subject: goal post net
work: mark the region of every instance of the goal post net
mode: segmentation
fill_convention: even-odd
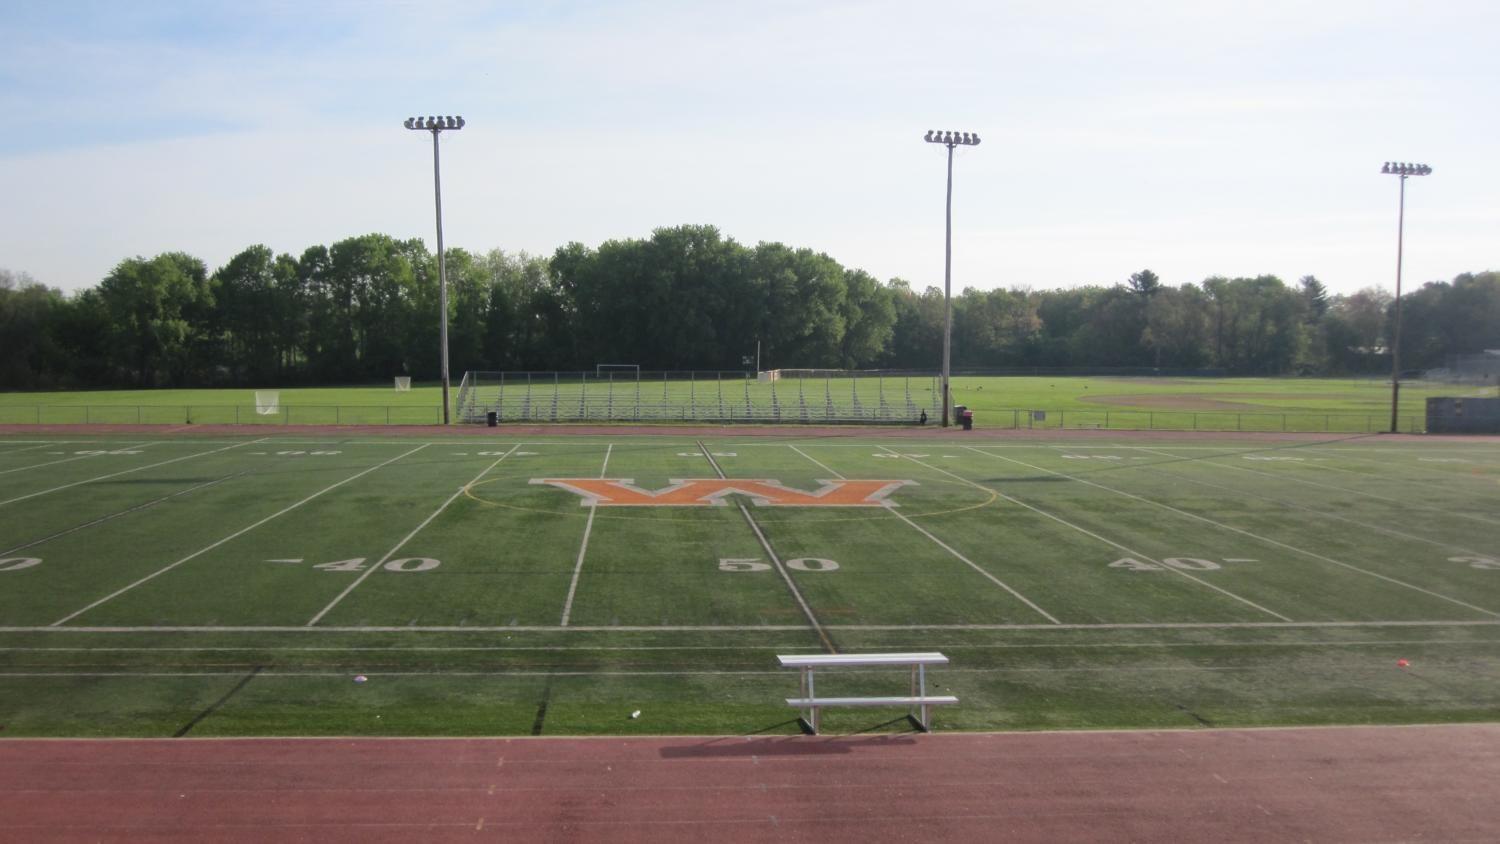
[[[256,413],[260,415],[273,415],[279,412],[279,391],[255,391],[255,401]]]
[[[411,380],[410,376],[396,376],[394,379],[394,390],[397,392],[409,392],[411,389]]]

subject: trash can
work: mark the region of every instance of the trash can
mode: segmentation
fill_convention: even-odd
[[[969,410],[965,409],[960,415],[959,417],[963,430],[968,431],[972,431],[973,427],[973,412]]]
[[[488,411],[486,414],[486,422],[487,426],[493,428],[498,426],[498,413],[495,411]]]

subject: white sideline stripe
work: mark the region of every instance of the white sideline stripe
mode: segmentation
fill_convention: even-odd
[[[0,557],[4,557],[19,551],[39,545],[67,535],[161,503],[222,482],[244,474],[244,471],[234,473],[187,488],[153,500],[132,506],[128,508],[58,532],[46,537],[28,542],[0,552]]]
[[[524,671],[497,669],[490,671],[413,670],[409,671],[366,671],[367,677],[478,677],[499,679],[533,677],[760,676],[787,677],[784,670],[749,669],[745,670],[704,669],[646,671],[570,670]],[[1274,669],[1269,667],[1173,665],[1169,666],[1097,666],[988,668],[970,667],[944,667],[942,673],[993,674],[1026,674],[1188,672],[1242,672]],[[63,671],[0,672],[0,677],[21,678],[90,678],[203,677],[244,676],[245,670],[218,671],[205,670],[172,672],[110,671],[69,672]],[[270,671],[257,672],[256,678],[349,677],[350,670]],[[849,668],[840,674],[873,673]],[[889,708],[898,708],[905,704],[889,704]]]
[[[807,625],[751,625],[569,626],[402,626],[307,627],[303,626],[20,626],[0,627],[0,633],[97,634],[218,633],[361,633],[551,633],[776,632],[807,632]],[[1133,622],[1078,624],[929,624],[923,625],[833,624],[826,627],[833,630],[899,632],[937,630],[972,631],[1052,631],[1282,629],[1422,627],[1500,627],[1500,620],[1457,620],[1343,621],[1309,622]]]
[[[1492,556],[1491,552],[1484,552],[1442,541],[1410,534],[1377,524],[1365,522],[1332,512],[1311,507],[1304,503],[1288,501],[1171,472],[1155,468],[1153,464],[1129,464],[1124,468],[1137,468],[1178,481],[1183,481],[1274,503],[1297,512],[1311,513],[1406,539],[1479,556]],[[1264,474],[1244,467],[1204,461],[1194,461],[1221,468],[1226,468],[1258,474]],[[1167,452],[1153,452],[1168,457],[1176,457]]]
[[[831,654],[838,652],[819,621],[759,526],[743,503],[739,503],[738,508],[763,548],[771,559],[775,569],[779,573],[827,652]],[[701,440],[696,445],[708,460],[720,479],[728,478],[709,450]]]
[[[572,606],[581,574],[597,508],[597,501],[591,504],[575,566],[562,613],[561,620],[561,626],[567,626],[570,618]],[[607,474],[607,469],[612,451],[613,443],[608,445],[599,477],[603,479]]]
[[[2,470],[0,470],[0,475],[40,468],[96,457],[108,456],[101,449],[100,453],[77,455],[71,457]],[[143,448],[148,447],[153,443],[139,442],[134,442],[118,446],[114,450],[129,448]],[[7,501],[0,504],[11,503]],[[21,449],[23,451],[32,449]],[[45,446],[36,446],[40,448]]]
[[[0,502],[2,506],[74,487],[128,474],[217,453],[259,442],[260,440],[242,442],[209,451],[191,454],[139,467],[74,482],[49,489],[14,498]]]
[[[225,652],[242,653],[283,652],[287,653],[362,652],[395,653],[456,652],[571,652],[734,651],[738,650],[761,651],[804,647],[803,641],[749,645],[618,646],[566,645],[522,646],[241,646],[191,647],[174,646],[152,647],[0,647],[0,652],[127,653]],[[1218,642],[1061,642],[1047,643],[939,642],[925,641],[908,647],[939,647],[958,650],[1097,649],[1146,648],[1240,648],[1408,646],[1443,645],[1468,645],[1492,647],[1498,642],[1494,639],[1379,639],[1345,640],[1285,640]],[[902,648],[908,645],[883,643],[881,647]]]
[[[382,556],[380,560],[367,569],[327,605],[307,622],[305,626],[314,626],[339,603],[389,560],[396,553],[429,524],[453,502],[492,469],[517,449],[521,443],[516,443],[511,449],[500,456],[466,484],[462,485],[434,511],[415,528]],[[428,447],[424,445],[415,450]]]
[[[992,457],[1053,474],[1161,508],[1173,513],[1240,534],[1265,543],[1332,564],[1423,593],[1436,598],[1492,616],[1500,617],[1500,613],[1471,604],[1377,572],[1372,571],[1236,527],[1213,520],[1160,502],[1084,479],[1029,464],[999,455],[989,455]],[[986,453],[968,446],[964,446],[979,453]]]
[[[1060,620],[1043,609],[1020,592],[981,567],[893,507],[886,507],[887,511],[922,534],[954,557],[967,565],[979,574],[998,586],[1054,624],[1061,624]],[[880,447],[891,454],[901,455],[887,447]],[[908,458],[924,466],[916,458]]]
[[[988,487],[956,474],[913,458],[906,458],[928,469],[942,473],[973,487],[998,495],[1004,499],[1131,555],[1158,565],[1161,569],[1171,572],[1253,608],[1286,622],[1292,622],[1292,619],[1221,587],[1213,584],[1175,567],[1166,566],[1158,560],[1066,520],[1050,512],[1041,509],[1011,496],[999,490]]]
[[[289,506],[160,569],[54,622],[50,627],[57,628],[69,621],[191,560],[295,509],[328,492],[420,450],[427,446],[419,446],[414,449],[361,471],[353,476],[337,482]]]

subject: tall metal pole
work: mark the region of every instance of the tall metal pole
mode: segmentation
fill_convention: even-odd
[[[1401,370],[1400,351],[1402,320],[1401,300],[1402,286],[1402,271],[1404,244],[1404,200],[1405,182],[1409,176],[1424,176],[1433,172],[1429,165],[1398,162],[1385,162],[1381,172],[1390,175],[1397,175],[1400,180],[1398,215],[1398,246],[1394,311],[1394,323],[1391,348],[1392,354],[1392,388],[1390,433],[1399,433],[1399,399]]]
[[[1404,190],[1407,176],[1403,174],[1400,178],[1400,184],[1398,209],[1398,249],[1395,294],[1392,357],[1393,362],[1392,377],[1391,418],[1390,433],[1399,433],[1399,421],[1398,414],[1400,383],[1400,350],[1402,319],[1401,303],[1404,236]]]
[[[947,149],[947,180],[945,214],[944,326],[941,383],[941,423],[944,428],[950,426],[951,400],[950,380],[951,372],[951,342],[952,320],[951,295],[951,254],[953,171],[953,152],[956,145],[977,145],[981,142],[978,135],[965,132],[939,131],[928,131],[924,137],[924,141],[945,145]]]
[[[436,242],[440,288],[440,330],[443,425],[450,424],[450,403],[449,396],[450,386],[447,291],[445,265],[445,253],[443,239],[440,179],[439,130],[432,130],[434,168],[434,185],[436,216]]]
[[[951,259],[953,156],[954,146],[950,143],[947,147],[947,178],[945,228],[945,255],[944,300],[945,310],[941,383],[942,403],[941,425],[947,428],[950,424],[951,333],[952,329],[951,286]]]
[[[434,189],[436,216],[436,243],[439,274],[440,306],[440,349],[442,392],[442,418],[444,426],[450,424],[450,383],[446,271],[442,224],[439,136],[441,132],[462,129],[466,123],[463,117],[444,116],[437,117],[409,118],[402,124],[409,130],[430,131],[433,140]]]

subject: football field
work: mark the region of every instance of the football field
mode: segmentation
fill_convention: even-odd
[[[1027,729],[1493,721],[1500,698],[1500,449],[1493,441],[1344,436],[1289,438],[1093,435],[1062,439],[848,435],[754,437],[719,428],[713,436],[562,433],[530,439],[500,431],[492,436],[409,437],[338,434],[213,436],[20,434],[0,440],[0,735],[477,735],[794,733],[796,675],[776,669],[776,653],[942,650],[953,663],[931,673],[938,690],[961,701],[936,713],[938,729]],[[908,729],[900,711],[828,710],[829,732]],[[882,694],[902,689],[904,678],[875,671],[828,674],[826,691]]]

